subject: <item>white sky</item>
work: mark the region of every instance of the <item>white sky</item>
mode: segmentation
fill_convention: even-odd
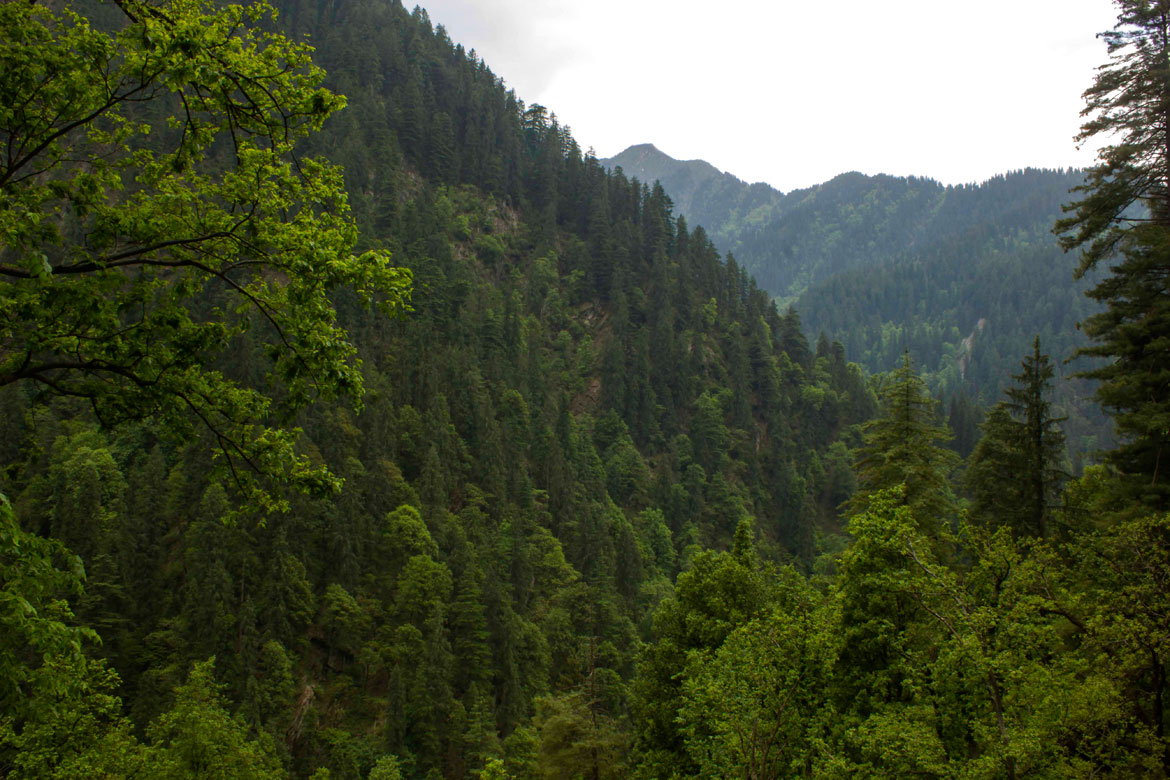
[[[1113,26],[1116,14],[1109,0],[836,0],[832,3],[799,0],[434,0],[424,3],[433,23],[444,25],[453,40],[475,50],[527,104],[542,103],[570,126],[580,146],[608,158],[632,144],[649,142],[676,159],[703,159],[748,181],[765,181],[784,191],[819,183],[845,171],[927,176],[949,183],[981,181],[1000,172],[1029,166],[1050,168],[1091,164],[1092,152],[1074,148],[1083,92],[1090,84],[1094,69],[1106,60],[1105,46],[1094,35]]]

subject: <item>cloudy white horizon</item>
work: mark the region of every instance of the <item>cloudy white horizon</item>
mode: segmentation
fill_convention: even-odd
[[[1073,139],[1080,125],[1081,96],[1107,53],[1095,34],[1113,26],[1114,6],[1103,0],[987,0],[975,5],[931,0],[838,0],[832,6],[751,0],[725,0],[718,6],[697,0],[592,0],[431,0],[424,5],[433,23],[443,25],[453,40],[476,52],[528,104],[541,103],[568,125],[581,146],[607,158],[637,143],[650,143],[677,159],[702,159],[749,182],[764,181],[784,191],[815,184],[847,171],[930,177],[946,183],[978,182],[1005,171],[1029,167],[1057,168],[1092,164],[1093,149],[1077,150]]]

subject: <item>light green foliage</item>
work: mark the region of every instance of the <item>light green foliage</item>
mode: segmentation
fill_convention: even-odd
[[[646,647],[639,662],[638,673],[633,685],[633,713],[641,746],[641,770],[646,776],[665,775],[688,771],[694,764],[688,752],[680,724],[680,712],[685,703],[684,692],[687,663],[692,653],[714,653],[735,629],[760,616],[767,607],[766,586],[751,544],[751,522],[743,522],[739,527],[743,532],[738,554],[704,551],[695,555],[688,570],[679,575],[674,596],[661,602],[654,614],[654,643]]]
[[[58,543],[22,531],[6,498],[0,493],[0,714],[0,763],[10,778],[55,778],[77,780],[85,778],[131,776],[157,764],[158,757],[135,741],[130,723],[120,714],[121,702],[113,693],[118,683],[118,677],[101,663],[87,658],[83,649],[98,639],[91,630],[73,625],[72,614],[64,599],[80,593],[83,574],[79,560]]]
[[[783,578],[791,589],[770,614],[754,620],[735,630],[717,650],[690,652],[683,684],[683,705],[678,712],[688,751],[701,777],[787,778],[808,776],[822,732],[832,719],[832,709],[827,699],[828,684],[836,654],[836,620],[831,603],[809,588],[800,576],[791,571]]]
[[[573,780],[584,777],[609,780],[625,777],[626,737],[611,718],[597,710],[597,702],[592,702],[583,692],[538,699],[534,724],[539,735],[536,757],[536,776],[545,780]]]
[[[513,776],[506,771],[503,761],[499,759],[491,759],[479,774],[479,780],[514,780]]]
[[[172,708],[147,729],[147,735],[153,745],[165,750],[171,765],[163,769],[156,769],[154,775],[162,780],[276,780],[284,775],[270,745],[249,738],[247,726],[242,719],[230,716],[214,675],[213,660],[194,665],[186,682],[175,690],[175,702]]]
[[[59,656],[45,661],[37,671],[39,682],[55,679],[58,691],[31,688],[29,702],[35,708],[27,718],[0,717],[0,759],[6,768],[6,777],[16,780],[87,780],[91,778],[128,778],[138,776],[163,776],[171,767],[169,757],[162,751],[142,745],[134,736],[132,724],[121,713],[121,700],[113,694],[118,684],[118,677],[99,662],[88,661],[79,666]]]
[[[1076,599],[1066,607],[1070,613],[1078,615],[1086,630],[1085,654],[1102,669],[1107,669],[1125,681],[1128,701],[1123,703],[1123,717],[1134,719],[1155,740],[1142,746],[1161,759],[1161,771],[1170,773],[1170,708],[1168,704],[1167,665],[1170,658],[1170,636],[1163,619],[1170,605],[1170,516],[1150,514],[1132,506],[1116,512],[1118,484],[1103,468],[1096,468],[1068,487],[1068,500],[1081,510],[1074,518],[1079,533],[1069,545],[1070,573]]]
[[[387,554],[389,558],[386,562],[391,570],[399,570],[411,556],[420,556],[436,557],[437,548],[418,510],[411,505],[402,505],[386,516],[383,533]]]
[[[380,757],[377,761],[367,777],[367,780],[402,780],[402,776],[397,758],[393,755]]]
[[[260,509],[284,508],[271,479],[309,489],[335,488],[335,479],[294,451],[295,431],[264,426],[273,411],[285,414],[315,397],[363,393],[353,347],[336,323],[329,292],[351,286],[364,301],[403,305],[410,276],[388,266],[385,253],[349,254],[357,236],[336,167],[292,154],[295,145],[345,102],[319,86],[323,73],[311,64],[309,47],[261,30],[272,9],[265,5],[215,7],[201,0],[172,0],[159,6],[125,0],[116,4],[124,20],[116,33],[104,32],[69,5],[5,4],[0,10],[0,124],[11,152],[0,165],[0,275],[0,384],[34,383],[52,392],[89,398],[100,420],[150,419],[180,437],[209,429],[218,447],[220,469]],[[264,373],[283,388],[278,411],[267,395],[210,367],[253,327],[273,342]]]
[[[84,572],[81,561],[58,542],[40,538],[21,529],[6,497],[0,494],[0,634],[0,709],[10,718],[22,718],[46,703],[48,699],[34,693],[44,687],[46,697],[70,695],[70,688],[80,683],[77,673],[60,675],[61,668],[77,670],[85,669],[83,643],[96,641],[93,630],[69,625],[72,615],[65,599],[80,593]],[[42,667],[37,660],[53,660],[53,667]]]
[[[51,494],[51,534],[79,553],[109,552],[108,546],[115,542],[111,533],[124,511],[125,480],[102,434],[94,430],[83,430],[71,435],[60,436],[53,444],[47,486]],[[108,548],[102,551],[99,544]]]
[[[1092,777],[1104,767],[1114,767],[1121,777],[1138,776],[1149,768],[1148,735],[1126,718],[1123,685],[1113,669],[1069,647],[1069,635],[1085,624],[1068,612],[1069,594],[1059,588],[1060,562],[1041,542],[1020,544],[1006,527],[994,531],[965,528],[961,541],[972,563],[961,568],[940,561],[936,542],[923,535],[907,507],[889,493],[877,495],[869,510],[851,520],[850,529],[857,542],[842,561],[847,645],[867,635],[848,626],[857,626],[858,591],[887,593],[885,600],[868,600],[869,636],[892,615],[890,604],[908,605],[883,641],[897,652],[886,652],[886,671],[866,666],[856,652],[843,654],[860,673],[859,684],[877,690],[864,708],[853,711],[859,726],[846,734],[845,746],[869,777],[925,773],[965,778]]]
[[[328,586],[321,602],[321,623],[329,638],[331,647],[335,647],[343,652],[354,653],[369,626],[369,620],[361,606],[342,586],[335,583]]]

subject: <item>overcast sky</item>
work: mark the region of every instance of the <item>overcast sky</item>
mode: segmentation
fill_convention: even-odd
[[[453,40],[475,50],[527,104],[542,103],[569,125],[581,146],[607,158],[636,143],[650,142],[674,158],[704,160],[747,181],[765,181],[785,191],[822,182],[844,171],[928,176],[947,183],[977,182],[1012,168],[1090,165],[1093,152],[1074,148],[1083,92],[1107,54],[1095,34],[1112,26],[1116,15],[1108,0],[840,0],[830,3],[784,0],[432,0],[424,4],[433,23],[444,25]]]

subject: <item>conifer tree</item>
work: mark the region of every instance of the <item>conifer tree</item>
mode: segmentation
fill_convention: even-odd
[[[850,513],[865,511],[875,493],[902,484],[906,485],[900,501],[910,507],[916,520],[926,528],[936,528],[955,513],[956,506],[948,478],[959,460],[954,452],[941,446],[951,439],[950,431],[938,421],[937,402],[929,395],[924,381],[917,375],[908,352],[903,355],[903,365],[891,374],[879,393],[882,411],[881,416],[865,425],[863,444],[857,461],[858,491],[848,504]]]
[[[1018,532],[1043,537],[1049,533],[1049,521],[1067,474],[1059,467],[1064,455],[1065,438],[1059,424],[1064,418],[1053,417],[1050,404],[1045,396],[1054,371],[1048,356],[1041,353],[1038,336],[1034,341],[1032,353],[1023,359],[1021,373],[1014,375],[1015,384],[1005,391],[1007,398],[992,409],[983,427],[983,434],[971,458],[964,483],[972,498],[972,516],[989,524],[1010,526]]]
[[[1012,416],[1006,403],[1000,401],[990,411],[981,427],[982,435],[971,456],[964,478],[964,486],[971,499],[970,514],[973,519],[989,524],[1001,524],[1019,528],[1022,520],[1017,516],[1022,502],[1021,486],[1016,477],[1023,471],[1022,427]]]
[[[1081,200],[1065,207],[1072,215],[1056,223],[1065,249],[1081,249],[1078,277],[1114,258],[1121,258],[1087,295],[1104,304],[1106,310],[1087,319],[1082,326],[1095,343],[1080,354],[1109,359],[1108,363],[1083,373],[1102,382],[1096,393],[1103,406],[1116,413],[1115,424],[1123,443],[1108,455],[1111,463],[1120,471],[1127,493],[1158,509],[1170,505],[1170,309],[1166,306],[1170,253],[1170,108],[1170,0],[1115,0],[1120,12],[1114,30],[1102,34],[1111,60],[1098,70],[1094,83],[1085,93],[1087,118],[1077,139],[1080,144],[1101,134],[1112,141],[1098,152],[1098,163],[1089,171]]]
[[[1067,476],[1060,466],[1064,453],[1065,438],[1059,424],[1064,418],[1053,417],[1050,404],[1045,395],[1053,373],[1053,368],[1047,355],[1040,353],[1039,337],[1035,337],[1032,354],[1023,359],[1021,373],[1013,376],[1016,384],[1005,391],[1008,398],[1003,407],[1010,414],[1010,428],[995,430],[994,435],[1007,436],[1002,445],[1014,451],[1009,462],[1014,465],[1001,478],[980,482],[982,476],[974,466],[979,459],[973,458],[973,474],[968,478],[976,480],[977,492],[987,507],[997,506],[1002,523],[1010,521],[1017,531],[1044,537],[1049,531],[1049,520]]]

